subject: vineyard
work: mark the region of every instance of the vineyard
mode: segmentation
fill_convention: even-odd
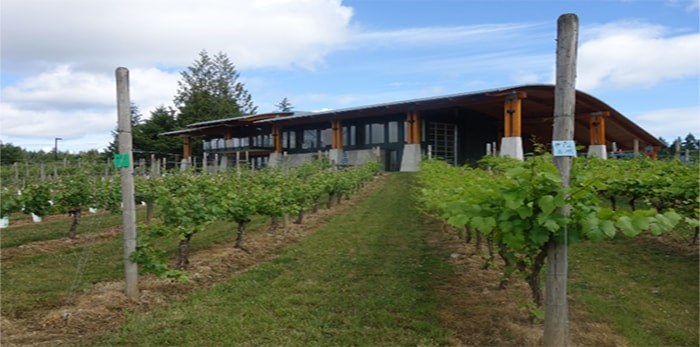
[[[597,317],[593,308],[601,299],[586,289],[596,286],[596,264],[608,251],[615,260],[598,269],[632,282],[620,285],[630,291],[648,281],[651,287],[634,298],[627,295],[618,310],[623,312],[638,299],[665,308],[658,300],[677,286],[688,306],[674,307],[675,316],[697,324],[697,313],[686,285],[697,282],[696,271],[686,271],[689,258],[697,264],[697,254],[675,258],[642,244],[625,242],[647,235],[677,234],[685,245],[698,242],[698,169],[678,162],[576,159],[570,189],[563,189],[551,158],[545,155],[522,162],[486,156],[477,167],[454,167],[437,160],[424,161],[418,175],[389,175],[389,184],[377,179],[380,166],[374,162],[361,167],[335,168],[320,160],[298,168],[232,171],[223,173],[179,172],[135,176],[139,244],[132,258],[147,275],[139,304],[131,303],[118,293],[123,289],[119,233],[120,209],[119,179],[98,167],[78,169],[54,178],[17,181],[16,185],[3,185],[2,211],[11,216],[9,228],[0,230],[2,253],[2,321],[4,342],[77,341],[98,338],[96,344],[196,344],[255,341],[260,344],[306,344],[310,341],[331,344],[458,344],[538,344],[536,339],[521,336],[510,324],[517,324],[527,331],[541,333],[541,273],[545,244],[564,237],[572,247],[572,282],[576,317]],[[674,332],[650,334],[609,323],[633,344],[693,344],[698,335],[671,326],[651,313],[650,328]],[[295,228],[309,223],[316,229],[320,217],[339,207],[348,208],[319,233],[273,259],[295,236]],[[586,326],[574,323],[574,337],[582,344],[604,344],[622,341],[585,336]],[[358,203],[358,194],[368,182],[381,187],[379,192]],[[656,275],[634,275],[637,267],[660,268]],[[570,204],[571,216],[565,219],[558,211]],[[249,266],[263,263],[243,275],[241,261]],[[45,218],[40,224],[29,221],[30,214]],[[127,321],[125,312],[143,312]],[[43,340],[30,332],[44,329]],[[102,338],[99,329],[116,332]],[[654,283],[663,277],[667,285]],[[161,310],[164,302],[174,307]]]
[[[497,255],[504,265],[500,288],[506,288],[513,273],[518,272],[524,277],[530,287],[533,304],[533,315],[539,317],[542,304],[541,271],[545,263],[548,243],[560,241],[571,244],[584,240],[613,239],[620,236],[633,237],[647,231],[656,236],[671,230],[680,223],[685,224],[685,229],[694,230],[692,244],[697,243],[700,209],[698,190],[699,174],[697,168],[682,165],[678,162],[666,162],[643,160],[617,161],[603,161],[595,158],[577,160],[574,166],[570,188],[562,189],[560,176],[549,155],[542,155],[523,162],[507,158],[487,157],[482,159],[478,168],[450,166],[440,161],[423,161],[420,174],[420,199],[427,212],[438,216],[464,234],[468,244],[473,238],[478,250],[484,242],[488,250],[484,260],[484,268],[492,266]],[[571,212],[568,217],[562,213],[564,206]],[[625,208],[621,208],[620,199],[625,202]]]

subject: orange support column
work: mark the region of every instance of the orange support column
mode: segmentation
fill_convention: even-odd
[[[186,158],[190,158],[192,155],[191,140],[190,136],[184,136],[182,137],[183,141],[183,156],[186,160]]]
[[[524,92],[513,91],[506,95],[504,103],[504,133],[501,139],[501,148],[500,155],[511,157],[516,159],[523,160],[524,158],[523,148],[521,135],[522,131],[522,99],[526,98],[527,94]]]
[[[609,112],[598,112],[592,113],[589,123],[590,143],[592,145],[606,145],[605,126],[605,117],[609,116]]]
[[[605,117],[609,117],[610,113],[606,111],[597,112],[591,113],[589,121],[589,139],[590,143],[589,147],[588,156],[595,156],[603,159],[607,159],[606,137],[605,132]]]
[[[282,153],[282,140],[280,128],[278,125],[273,125],[272,128],[273,144],[275,153]]]
[[[421,123],[419,113],[416,111],[409,111],[407,114],[407,127],[406,136],[407,136],[406,140],[407,144],[420,144],[421,140]]]
[[[335,149],[342,149],[343,140],[342,139],[342,125],[340,120],[332,120],[331,123],[331,127],[332,133],[331,131],[332,139],[332,148]]]
[[[521,137],[522,119],[522,99],[526,98],[527,94],[523,92],[514,92],[507,96],[504,105],[504,137]]]
[[[414,127],[413,134],[413,140],[414,140],[413,144],[420,144],[421,142],[421,120],[418,111],[414,111],[413,117],[414,121],[413,126]]]

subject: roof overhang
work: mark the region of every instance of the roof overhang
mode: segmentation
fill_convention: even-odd
[[[191,124],[188,129],[174,131],[161,134],[168,136],[203,136],[220,134],[228,129],[277,125],[282,127],[329,122],[333,120],[347,120],[407,113],[413,111],[421,112],[433,110],[456,108],[467,110],[466,114],[480,114],[499,120],[503,119],[505,99],[514,93],[527,94],[522,103],[522,132],[534,136],[542,143],[551,142],[554,110],[554,85],[521,85],[510,87],[393,102],[319,112],[293,112],[271,113],[224,119]],[[592,114],[599,112],[610,112],[606,119],[606,137],[608,145],[615,141],[619,148],[632,149],[635,140],[639,141],[640,148],[651,146],[664,146],[659,140],[604,102],[582,91],[577,91],[575,113],[575,141],[581,144],[589,144],[589,120]]]

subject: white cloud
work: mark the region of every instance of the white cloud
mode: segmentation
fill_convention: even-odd
[[[693,33],[670,35],[664,27],[637,22],[618,22],[591,28],[585,31],[578,52],[579,56],[577,88],[588,90],[610,88],[650,87],[667,80],[700,77],[700,33]]]
[[[3,0],[1,13],[3,69],[29,69],[33,66],[80,63],[79,69],[123,66],[188,66],[201,48],[213,52],[224,51],[240,68],[301,66],[311,68],[320,63],[328,52],[345,41],[353,11],[342,5],[340,0],[201,0],[194,2],[187,0],[158,0],[150,1],[128,0],[85,1],[81,0],[50,1],[35,0]]]
[[[498,38],[510,40],[512,43],[514,35],[523,36],[532,29],[538,28],[542,24],[532,23],[506,23],[502,24],[487,24],[463,26],[425,27],[409,28],[405,29],[382,31],[362,31],[355,34],[349,42],[360,45],[384,46],[395,49],[397,45],[406,46],[416,46],[423,47],[427,45],[433,46],[436,45],[481,41],[492,41]]]
[[[107,86],[114,82],[110,81],[108,76],[91,73],[75,71],[68,65],[63,65],[48,71],[32,76],[20,81],[14,85],[2,89],[3,103],[11,103],[16,106],[28,110],[57,109],[65,108],[72,109],[78,109],[100,107],[114,101],[114,95]]]
[[[700,106],[690,106],[692,107],[670,108],[654,110],[638,114],[631,114],[628,116],[645,129],[655,136],[662,137],[670,142],[678,136],[685,137],[688,133],[692,133],[696,136],[700,135]]]
[[[70,66],[64,65],[43,73],[21,80],[14,85],[2,89],[2,101],[0,101],[0,111],[2,115],[1,130],[2,137],[46,138],[60,137],[72,142],[64,142],[78,148],[89,144],[78,139],[88,137],[104,139],[104,143],[94,144],[90,148],[102,148],[110,140],[110,132],[116,125],[116,83],[114,74],[104,74],[76,71]],[[177,87],[178,74],[174,73],[167,73],[154,68],[147,69],[134,69],[130,71],[130,91],[131,101],[138,106],[145,119],[150,116],[150,111],[158,106],[170,104]]]

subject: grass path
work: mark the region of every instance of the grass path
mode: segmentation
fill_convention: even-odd
[[[609,324],[615,331],[626,337],[631,346],[698,346],[699,307],[698,288],[700,284],[698,276],[700,270],[697,253],[689,255],[662,246],[651,237],[638,237],[634,239],[625,239],[603,242],[585,242],[572,246],[570,253],[570,292],[573,298],[571,304],[577,307],[583,307],[589,314],[591,319]]]
[[[133,315],[119,333],[108,337],[97,344],[140,345],[276,345],[294,346],[325,345],[439,345],[447,343],[448,333],[441,326],[436,315],[437,303],[432,283],[437,279],[449,276],[451,270],[446,263],[435,258],[423,241],[425,231],[419,214],[413,209],[409,191],[410,175],[390,175],[386,184],[348,213],[337,217],[302,243],[290,247],[274,260],[251,269],[244,275],[228,282],[194,294],[184,301],[158,311]]]

